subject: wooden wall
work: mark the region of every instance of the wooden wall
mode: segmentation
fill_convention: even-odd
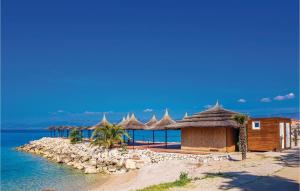
[[[275,151],[281,150],[280,142],[279,127],[279,123],[282,122],[286,123],[290,123],[290,119],[284,118],[256,118],[249,120],[247,125],[248,145],[248,150],[253,151]],[[260,121],[260,129],[252,129],[252,121]],[[284,130],[286,131],[285,127]]]
[[[214,151],[219,151],[224,152],[228,151],[231,152],[235,150],[235,145],[233,139],[233,133],[232,128],[213,127],[211,128],[204,128],[200,127],[202,128],[182,128],[181,133],[181,149],[192,150]]]
[[[235,138],[234,135],[234,129],[232,128],[227,127],[226,130],[226,151],[229,152],[234,152],[235,150],[235,142],[238,138],[239,137]]]

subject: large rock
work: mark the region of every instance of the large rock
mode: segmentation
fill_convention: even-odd
[[[136,165],[134,161],[130,159],[128,159],[125,161],[125,165],[126,169],[136,169]]]
[[[92,166],[96,166],[97,164],[97,163],[96,159],[91,159],[89,162],[90,165]]]
[[[57,157],[56,155],[56,162],[58,163],[62,163],[63,162],[63,158],[62,157],[58,155]]]
[[[98,171],[95,167],[91,166],[85,166],[85,168],[84,173],[89,174],[98,173]]]

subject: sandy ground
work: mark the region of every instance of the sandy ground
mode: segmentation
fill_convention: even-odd
[[[294,191],[299,190],[300,177],[299,158],[299,148],[295,148],[281,153],[277,152],[253,153],[248,153],[247,160],[241,162],[239,153],[235,153],[231,154],[232,159],[229,161],[217,161],[206,164],[201,164],[197,162],[185,161],[168,161],[143,167],[142,169],[122,175],[113,176],[103,184],[103,183],[90,190],[101,191],[116,191],[120,190],[125,191],[134,190],[156,184],[173,181],[177,179],[182,171],[188,172],[191,177],[197,177],[203,179],[194,181],[186,187],[173,189],[173,191],[194,190],[200,190],[211,191],[222,190],[239,191],[266,190],[281,191],[285,190]],[[218,176],[214,176],[215,173],[222,173]],[[213,175],[208,178],[207,175]]]

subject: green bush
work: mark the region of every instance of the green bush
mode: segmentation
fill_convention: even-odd
[[[73,129],[70,133],[70,140],[71,144],[74,144],[82,141],[82,136],[81,132],[77,129]]]
[[[188,173],[182,171],[179,177],[180,178],[173,182],[164,183],[147,187],[142,189],[136,190],[139,191],[165,191],[175,187],[182,187],[186,185],[192,181],[190,180],[192,179],[188,178]]]
[[[92,136],[92,144],[95,145],[103,146],[108,149],[113,147],[114,145],[119,143],[122,145],[124,141],[123,138],[123,136],[129,137],[129,136],[122,127],[115,125],[107,125],[105,126],[96,128]]]

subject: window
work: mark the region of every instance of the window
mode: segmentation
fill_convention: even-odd
[[[260,121],[253,121],[252,124],[252,129],[260,129]]]

